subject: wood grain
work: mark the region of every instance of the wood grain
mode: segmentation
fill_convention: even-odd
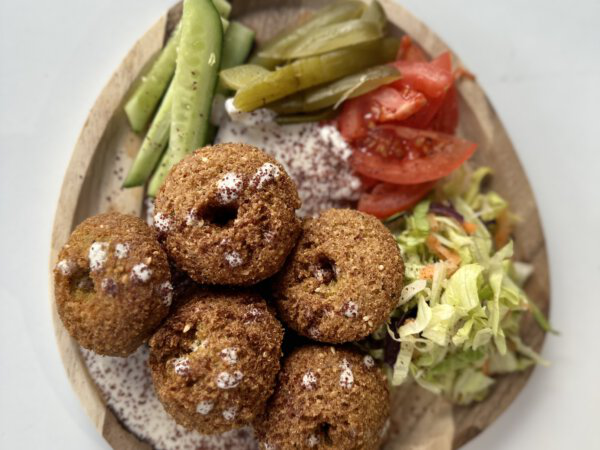
[[[137,79],[161,47],[181,15],[181,3],[173,7],[137,42],[104,88],[90,112],[77,142],[64,179],[53,228],[50,278],[59,251],[76,225],[88,216],[109,210],[140,214],[142,210],[142,189],[121,190],[122,178],[140,144],[140,138],[129,130],[122,109],[124,100]],[[515,232],[515,257],[534,264],[535,274],[525,290],[546,314],[549,309],[549,276],[545,243],[534,196],[510,139],[484,92],[476,81],[462,81],[459,87],[461,120],[458,133],[480,144],[475,159],[476,163],[490,165],[494,170],[493,187],[509,200],[512,208],[523,219]],[[447,449],[459,447],[474,437],[492,423],[508,406],[524,386],[531,373],[530,371],[501,377],[490,395],[484,402],[468,407],[453,407],[445,401],[411,384],[401,388],[393,396],[394,411],[388,449]],[[68,335],[58,317],[51,287],[52,318],[60,351],[67,374],[86,412],[98,430],[112,447],[118,449],[145,449],[149,447],[126,430],[106,406],[99,391],[90,377],[80,354],[78,345]],[[257,39],[261,41],[297,20],[298,16],[327,2],[323,0],[233,0],[233,16],[257,30]],[[429,28],[392,0],[380,0],[394,26],[394,34],[409,33],[429,54],[436,55],[449,48]],[[523,338],[539,351],[545,338],[543,333],[528,316],[523,325]],[[453,53],[455,63],[460,64],[459,58]]]

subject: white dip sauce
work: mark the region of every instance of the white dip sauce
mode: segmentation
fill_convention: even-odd
[[[275,121],[275,113],[267,109],[259,109],[249,113],[241,112],[234,107],[232,98],[225,101],[225,112],[216,113],[220,126],[215,143],[240,142],[260,148],[272,156],[283,165],[290,177],[295,181],[302,204],[299,215],[304,216],[312,216],[325,209],[333,207],[346,207],[358,199],[360,180],[354,176],[348,160],[352,152],[335,126],[316,123],[308,123],[289,125],[278,125]]]

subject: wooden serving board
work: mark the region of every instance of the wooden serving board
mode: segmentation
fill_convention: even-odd
[[[110,210],[141,215],[143,207],[143,192],[141,188],[124,190],[120,188],[124,176],[141,142],[141,138],[130,131],[122,107],[126,97],[144,69],[158,52],[181,15],[181,3],[170,9],[134,46],[113,75],[93,106],[77,142],[64,179],[53,228],[50,277],[59,251],[76,225],[89,216]],[[514,230],[516,258],[534,265],[534,276],[527,286],[527,293],[547,315],[549,308],[549,278],[546,248],[535,200],[527,179],[506,131],[478,83],[466,80],[460,83],[460,134],[479,144],[474,161],[494,168],[493,188],[507,198],[512,208],[524,221]],[[391,436],[386,449],[447,449],[459,447],[484,430],[513,400],[524,386],[531,374],[530,370],[500,378],[491,394],[484,402],[468,407],[456,407],[414,385],[404,386],[394,394]],[[68,376],[86,411],[98,430],[111,446],[118,449],[140,449],[149,447],[122,426],[107,406],[88,372],[76,342],[69,337],[58,316],[51,287],[52,312],[57,341]],[[287,0],[233,0],[233,17],[256,29],[258,41],[263,40],[294,21],[306,11],[327,4],[326,0],[299,1]],[[429,54],[436,55],[449,48],[432,31],[393,0],[381,0],[396,34],[409,33]],[[542,345],[545,335],[528,316],[523,325],[523,338],[538,351]],[[456,64],[460,63],[459,57],[453,55]]]

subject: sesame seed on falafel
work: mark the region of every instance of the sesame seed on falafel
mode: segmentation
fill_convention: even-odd
[[[168,313],[172,297],[169,266],[166,255],[160,246],[153,230],[137,217],[116,213],[105,213],[87,219],[76,228],[59,254],[54,273],[56,302],[59,315],[68,332],[84,347],[104,355],[125,356],[133,352],[147,339]]]
[[[386,421],[389,416],[390,402],[387,380],[380,368],[366,363],[363,355],[354,350],[329,346],[311,345],[298,348],[285,358],[274,393],[269,401],[266,413],[258,420],[255,427],[262,449],[312,448],[359,449],[378,449],[383,436]]]
[[[159,192],[155,204],[155,225],[164,240],[165,247],[170,257],[197,282],[205,284],[234,285],[251,285],[270,277],[280,269],[296,241],[300,230],[300,223],[294,212],[300,207],[300,201],[294,184],[280,164],[257,148],[242,144],[220,144],[202,148],[185,158],[172,169]]]
[[[283,338],[283,328],[262,298],[254,293],[242,291],[206,291],[193,292],[188,298],[153,336],[150,341],[151,350],[149,363],[156,392],[165,409],[184,427],[208,434],[223,432],[250,424],[263,411],[267,400],[273,391],[281,354],[281,345]]]
[[[286,324],[300,334],[320,342],[341,343],[362,339],[373,332],[385,322],[394,308],[401,292],[403,280],[403,262],[394,238],[381,222],[372,216],[354,210],[344,209],[329,209],[314,219],[307,219],[304,223],[301,237],[283,269],[276,277],[273,284],[273,294],[280,317]]]

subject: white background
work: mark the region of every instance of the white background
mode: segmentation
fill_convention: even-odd
[[[407,0],[403,3],[442,37],[477,76],[508,129],[532,183],[539,204],[549,247],[552,288],[552,321],[563,335],[549,338],[543,353],[554,365],[536,370],[525,390],[494,425],[468,445],[467,449],[600,449],[600,142],[600,2],[596,0],[560,1]],[[56,348],[49,313],[47,268],[52,220],[63,174],[79,131],[94,100],[132,44],[170,5],[172,0],[11,0],[0,0],[0,12],[0,449],[103,449],[108,448],[91,425],[70,388]]]

